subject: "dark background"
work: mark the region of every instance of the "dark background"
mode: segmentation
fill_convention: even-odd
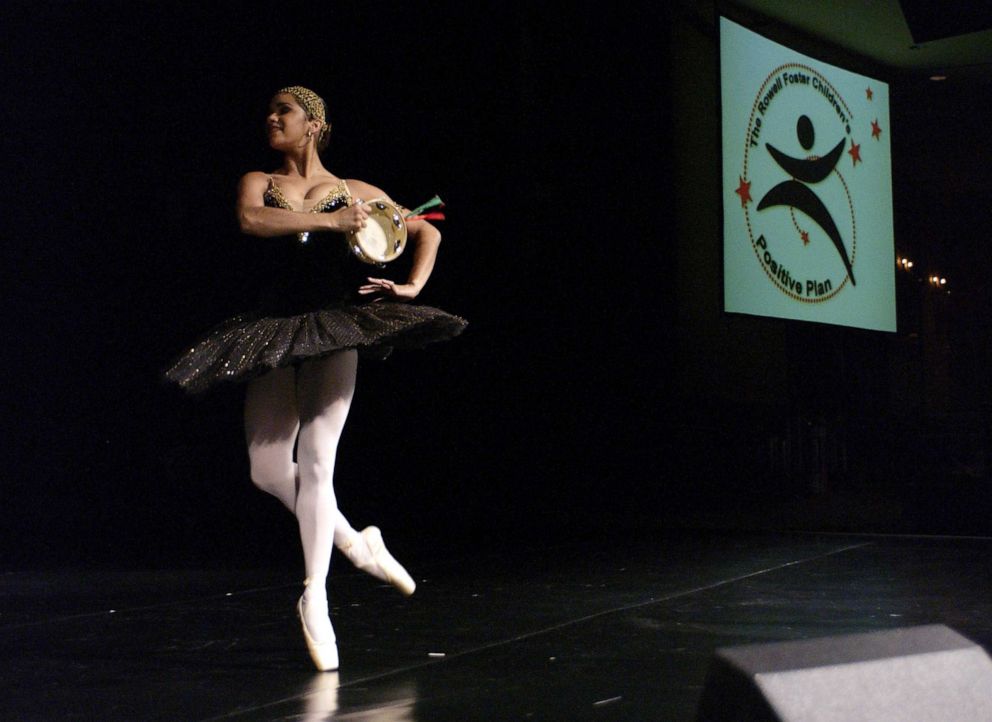
[[[988,82],[932,82],[873,66],[801,37],[779,37],[816,56],[890,82],[897,252],[913,257],[920,273],[898,276],[899,332],[884,334],[722,314],[717,37],[712,14],[681,7],[633,10],[580,1],[552,11],[507,3],[381,7],[349,2],[262,10],[238,4],[14,3],[3,6],[4,162],[3,477],[0,481],[0,566],[82,564],[186,565],[296,563],[298,547],[291,517],[249,483],[240,422],[240,387],[191,398],[160,381],[161,372],[195,337],[239,309],[255,275],[251,239],[238,234],[233,215],[234,188],[241,173],[277,166],[261,128],[272,91],[289,84],[307,85],[327,98],[334,130],[324,162],[333,173],[370,181],[410,206],[439,193],[448,205],[440,261],[422,300],[470,319],[470,328],[457,341],[363,365],[335,476],[340,505],[356,526],[379,523],[396,545],[426,552],[451,540],[495,549],[521,543],[678,527],[815,529],[948,534],[992,534],[992,491],[989,478],[989,247]],[[934,291],[922,280],[931,267],[949,278],[952,294]]]

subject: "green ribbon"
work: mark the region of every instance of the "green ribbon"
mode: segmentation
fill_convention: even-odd
[[[428,209],[443,205],[443,202],[437,194],[433,198],[409,212],[405,217],[409,217],[417,215]]]

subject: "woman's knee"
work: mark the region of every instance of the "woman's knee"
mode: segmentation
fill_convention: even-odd
[[[281,460],[275,460],[260,454],[254,454],[249,451],[250,473],[250,479],[255,486],[262,490],[279,496],[287,487],[291,488],[295,486],[295,475],[292,463],[287,463]]]
[[[303,484],[316,486],[329,486],[333,484],[334,462],[334,455],[321,454],[314,457],[306,458],[301,458],[300,467],[300,483]]]

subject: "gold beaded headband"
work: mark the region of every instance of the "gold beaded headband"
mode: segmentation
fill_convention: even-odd
[[[287,93],[293,95],[310,117],[317,119],[323,124],[326,124],[325,109],[324,101],[317,94],[311,90],[302,86],[289,86],[279,90],[278,93]]]

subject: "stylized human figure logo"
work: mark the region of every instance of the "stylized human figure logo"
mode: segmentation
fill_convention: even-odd
[[[850,260],[836,225],[823,202],[806,184],[816,184],[827,178],[834,169],[844,149],[845,142],[843,138],[826,156],[806,159],[794,158],[783,153],[769,143],[765,144],[768,151],[777,164],[792,177],[769,190],[756,206],[758,211],[775,206],[788,206],[801,211],[818,224],[832,241],[842,260],[852,284],[856,285]],[[800,145],[807,151],[812,149],[815,137],[812,121],[805,114],[797,120],[797,134]]]

